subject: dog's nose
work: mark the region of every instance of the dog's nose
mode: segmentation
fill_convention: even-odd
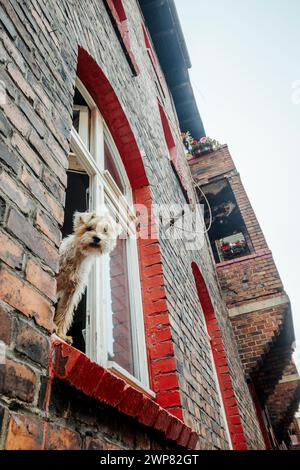
[[[101,240],[99,237],[95,236],[93,236],[93,239],[94,243],[99,243]]]

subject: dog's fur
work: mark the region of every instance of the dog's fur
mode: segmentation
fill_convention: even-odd
[[[81,299],[87,284],[89,271],[94,257],[110,252],[116,247],[117,233],[117,225],[109,214],[98,215],[94,212],[88,213],[75,212],[73,222],[73,233],[63,240],[60,247],[60,268],[57,278],[57,298],[58,302],[54,321],[56,334],[68,342],[72,342],[72,338],[66,336],[69,329],[72,324],[74,313]]]

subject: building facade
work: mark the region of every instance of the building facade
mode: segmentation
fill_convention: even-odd
[[[299,403],[300,384],[298,373],[292,358],[295,339],[289,298],[285,292],[272,255],[248,198],[227,146],[197,158],[189,160],[190,166],[200,198],[204,205],[207,222],[212,222],[208,234],[225,303],[237,343],[239,354],[248,383],[264,429],[264,436],[267,448],[278,447],[284,438],[289,446],[288,428]],[[209,206],[212,214],[211,218],[208,210]]]
[[[0,403],[1,449],[263,449],[281,445],[298,403],[298,377],[290,358],[293,333],[290,306],[265,241],[226,148],[188,162],[180,134],[190,129],[198,139],[205,134],[188,77],[189,59],[173,1],[98,0],[82,1],[7,0],[0,2],[0,92],[0,325]],[[53,323],[56,301],[56,284],[61,238],[72,231],[73,212],[97,210],[104,204],[111,213],[117,215],[123,234],[110,258],[105,256],[95,262],[85,295],[76,312],[72,328],[73,346],[56,337]],[[232,221],[243,224],[218,237],[217,225],[206,236],[202,217],[195,236],[179,236],[178,220],[195,215],[200,194],[210,200],[210,185],[223,179],[230,185],[223,202],[237,203],[241,214]],[[240,258],[218,260],[216,240],[243,232],[245,249]],[[219,211],[219,186],[210,207]],[[167,217],[171,206],[174,216]]]

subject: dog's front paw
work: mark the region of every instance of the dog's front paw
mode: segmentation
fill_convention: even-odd
[[[72,345],[73,341],[73,338],[70,336],[68,336],[60,334],[57,333],[60,338],[67,343],[71,345]]]
[[[64,336],[64,338],[61,338],[69,344],[72,345],[73,343],[73,338],[70,336]]]
[[[71,336],[67,336],[60,333],[59,331],[59,327],[56,325],[54,325],[54,333],[60,338],[64,341],[71,345],[73,344],[73,338]]]

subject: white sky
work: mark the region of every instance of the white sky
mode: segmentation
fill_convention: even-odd
[[[283,282],[292,304],[294,323],[298,344],[296,355],[297,364],[300,371],[300,243],[299,239],[300,229],[299,211],[300,187],[300,64],[299,55],[300,33],[299,21],[300,15],[300,0],[175,0],[176,5],[192,63],[190,74],[197,102],[207,135],[228,145],[247,192],[272,252]],[[293,84],[299,88],[293,90]]]

